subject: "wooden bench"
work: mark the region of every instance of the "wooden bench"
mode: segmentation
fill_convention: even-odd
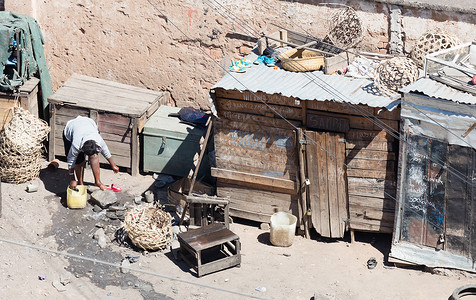
[[[214,223],[197,229],[193,229],[183,233],[177,234],[180,245],[180,254],[184,261],[197,272],[198,277],[207,274],[235,266],[241,265],[241,256],[240,252],[241,244],[238,236],[228,229],[222,223]]]

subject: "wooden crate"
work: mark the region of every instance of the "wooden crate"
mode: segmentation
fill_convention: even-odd
[[[137,175],[139,171],[140,151],[139,135],[142,131],[145,123],[161,104],[165,104],[166,98],[164,93],[82,75],[74,74],[53,95],[48,98],[50,105],[50,123],[51,129],[49,142],[49,159],[53,160],[55,156],[65,156],[64,147],[62,138],[64,127],[68,121],[80,115],[92,118],[98,125],[99,130],[108,147],[117,166],[130,168],[132,175]],[[100,162],[106,163],[105,159],[100,155]]]
[[[29,111],[34,115],[38,117],[38,101],[37,97],[38,91],[39,79],[33,77],[28,80],[22,85],[17,93],[10,93],[0,92],[0,121],[3,126],[3,122],[7,122],[11,119],[11,115],[7,116],[10,108],[14,106],[17,98],[19,103],[21,107]]]
[[[194,126],[183,122],[177,117],[172,117],[168,114],[178,113],[181,108],[168,106],[163,105],[157,110],[144,126],[143,135],[143,170],[183,177],[187,177],[194,164],[194,155],[200,152],[200,140],[204,138],[206,131],[205,127]],[[210,172],[209,168],[208,155],[205,155],[200,165],[198,178],[210,179]]]

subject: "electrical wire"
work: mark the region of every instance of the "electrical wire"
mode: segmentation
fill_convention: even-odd
[[[247,28],[249,30],[244,30],[248,32],[248,35],[250,32],[255,34],[258,36],[262,35],[252,27],[248,25],[248,23],[235,15],[234,13],[230,11],[220,3],[218,1],[214,0],[208,0],[209,3],[212,1],[219,5],[221,7],[229,12],[229,15],[233,16],[233,19],[235,19],[239,21],[243,24],[243,28]],[[215,9],[216,11],[218,10],[216,9]]]
[[[358,113],[362,116],[370,121],[380,128],[388,133],[393,137],[407,144],[411,148],[416,149],[413,145],[409,144],[408,142],[401,133],[395,130],[390,126],[375,116],[368,114],[339,91],[334,88],[327,83],[316,75],[313,73],[314,79],[309,76],[312,76],[306,73],[304,75],[312,82],[316,83],[316,84],[327,92],[339,99],[343,103]],[[446,169],[454,175],[460,180],[470,185],[473,185],[472,180],[469,180],[466,175],[462,173],[458,170],[454,168],[447,166],[445,162],[436,158],[432,158],[423,153],[419,153],[426,159]],[[305,69],[299,62],[290,62],[290,63],[298,66]],[[321,85],[314,81],[318,79],[321,83]],[[449,130],[440,124],[445,130],[449,131]],[[226,10],[229,12],[228,8],[222,6]],[[313,37],[315,39],[319,38]]]
[[[136,272],[154,276],[170,280],[175,281],[211,289],[219,291],[246,297],[258,299],[263,299],[267,300],[268,298],[261,297],[250,294],[232,290],[226,289],[219,287],[196,282],[155,272],[136,268],[128,266],[123,266],[98,259],[85,256],[78,255],[66,252],[50,249],[47,248],[29,244],[23,242],[11,240],[0,237],[0,241],[15,245],[29,248],[41,251],[74,258],[85,261],[88,261],[121,269],[127,269]]]
[[[420,109],[419,109],[417,105],[410,103],[407,101],[402,101],[406,103],[417,110],[427,118],[436,124],[444,129],[448,129],[447,128],[437,121],[432,118],[427,114]],[[447,131],[461,141],[467,145],[471,148],[473,148],[474,147],[470,144],[468,142],[458,135],[449,130],[447,130]]]
[[[398,199],[397,199],[392,195],[388,193],[382,188],[377,186],[372,182],[369,179],[365,178],[355,169],[349,166],[344,162],[338,159],[334,154],[329,152],[328,150],[311,138],[306,135],[304,131],[297,127],[288,120],[273,108],[265,102],[257,95],[253,92],[250,91],[251,93],[278,116],[290,125],[297,130],[301,130],[304,136],[340,163],[353,173],[357,174],[360,178],[366,181],[376,188],[382,191],[388,197],[393,200],[397,203],[399,203]],[[206,51],[196,44],[195,46],[206,55],[221,68],[233,78],[246,89],[248,88],[239,80],[222,66],[220,65],[214,60],[211,57]],[[190,38],[185,33],[166,17],[166,15],[161,12],[150,0],[147,0],[158,12],[162,14],[164,18],[165,18],[178,30],[186,37],[190,40]],[[439,227],[437,224],[431,224],[434,226]],[[428,219],[427,222],[431,223]]]
[[[369,120],[395,138],[407,144],[411,148],[417,149],[407,141],[402,134],[394,130],[390,126],[373,115],[371,116],[354,104],[342,94],[329,85],[329,84],[316,76],[314,79],[309,78],[310,82],[314,82],[329,93],[340,99],[344,103],[356,111],[362,116]],[[364,177],[358,172],[337,158],[337,157],[311,138],[310,138],[303,132],[304,136],[330,155],[340,163],[347,167],[348,170],[365,180],[378,189],[383,191],[384,194],[388,196],[397,203],[399,203],[398,199],[389,194],[382,188],[377,186]],[[467,180],[467,177],[458,170],[451,167],[446,166],[446,162],[428,156],[424,153],[420,153],[424,158],[435,163],[454,175],[455,177],[468,184],[472,185],[472,182]],[[442,225],[435,224],[429,220],[425,220],[430,224],[440,229]],[[327,87],[318,84],[315,80],[321,81]],[[279,116],[283,119],[286,119],[274,110],[275,109],[270,108]],[[258,97],[262,103],[267,104]],[[228,11],[224,6],[223,8]],[[298,63],[301,68],[302,66]]]
[[[307,136],[303,130],[295,126],[288,120],[273,108],[265,102],[258,96],[253,92],[249,91],[258,99],[278,116],[290,125],[297,130],[301,130],[304,136],[315,144],[341,164],[346,167],[354,173],[360,176],[361,179],[368,181],[371,185],[375,185],[376,188],[383,191],[384,194],[397,203],[399,203],[398,199],[397,199],[392,195],[388,193],[382,188],[377,186],[372,182],[362,176],[353,168],[352,168],[345,163],[340,160],[333,154],[328,151],[328,150],[311,138]],[[246,86],[222,66],[217,63],[207,52],[198,45],[194,45],[201,51],[206,55],[221,68],[239,83],[246,89]],[[158,9],[156,5],[155,5],[149,0],[146,1],[151,5],[179,31],[186,37],[191,40],[183,31],[167,18],[167,16]],[[429,219],[426,221],[430,223]],[[439,226],[435,224],[431,225]]]

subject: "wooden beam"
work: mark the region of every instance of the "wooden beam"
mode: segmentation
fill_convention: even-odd
[[[313,41],[311,42],[297,47],[294,49],[301,49],[307,47],[313,46],[313,45],[317,44],[317,41]]]
[[[55,135],[56,123],[55,125],[56,119],[56,105],[54,104],[50,104],[50,117],[49,121],[50,129],[48,145],[49,146],[48,151],[48,157],[49,161],[53,161],[55,157]]]
[[[464,138],[473,130],[474,130],[475,127],[476,129],[476,122],[471,126],[470,126],[466,132],[462,134],[463,139]]]
[[[134,124],[132,125],[131,148],[131,176],[135,176],[139,175],[139,165],[140,153],[138,129],[137,119],[133,118],[135,119],[132,119]]]
[[[310,238],[309,227],[309,223],[308,221],[309,217],[307,213],[308,209],[307,192],[307,180],[305,171],[306,169],[305,153],[304,135],[302,130],[300,128],[297,132],[298,136],[298,147],[299,151],[298,152],[299,164],[301,183],[300,189],[301,191],[300,203],[301,211],[301,217],[303,221],[304,225],[305,236],[308,240]]]
[[[292,193],[297,192],[297,188],[295,182],[291,180],[276,178],[260,175],[249,173],[230,170],[215,168],[211,168],[212,176],[223,179],[235,182],[236,183],[247,183],[252,184],[258,186],[263,186],[272,188],[278,190],[283,190]]]
[[[289,42],[279,39],[267,35],[266,38],[268,38],[277,42],[283,43],[293,47],[299,47],[302,45],[298,45],[294,43]],[[321,53],[322,54],[326,54],[334,56],[336,54],[334,53],[328,52],[326,51],[313,48],[307,47],[302,47],[302,49],[309,50],[315,52]]]

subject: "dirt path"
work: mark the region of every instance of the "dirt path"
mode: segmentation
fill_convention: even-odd
[[[474,282],[474,276],[463,272],[446,270],[444,275],[437,275],[417,269],[404,269],[383,265],[390,246],[390,235],[356,233],[356,243],[349,244],[348,238],[340,241],[321,240],[316,234],[310,241],[296,235],[293,245],[288,248],[275,247],[269,244],[269,233],[259,229],[259,224],[236,219],[230,229],[239,236],[242,244],[242,263],[240,268],[233,268],[197,278],[184,262],[175,260],[169,250],[145,253],[133,247],[112,241],[102,250],[92,236],[99,227],[103,227],[110,240],[114,239],[116,230],[122,223],[118,220],[112,220],[100,212],[94,212],[90,204],[83,210],[70,210],[64,206],[65,190],[68,183],[64,163],[60,163],[60,169],[53,171],[46,169],[41,171],[39,192],[26,193],[27,184],[14,185],[2,183],[3,208],[0,223],[0,286],[3,299],[227,299],[247,299],[243,294],[272,299],[311,299],[315,293],[322,299],[447,299],[456,288]],[[155,185],[151,175],[132,177],[125,172],[115,176],[111,170],[102,169],[103,183],[115,183],[123,187],[120,201],[129,201]],[[123,273],[117,268],[99,263],[31,248],[26,245],[54,250],[117,264],[128,254],[140,258],[130,266],[156,275],[132,271]],[[370,257],[375,257],[378,263],[375,269],[367,270],[366,263]],[[164,189],[156,189],[159,200],[166,201],[166,194]],[[187,282],[174,281],[157,275],[182,279]],[[86,180],[91,182],[92,174],[87,170]],[[5,240],[15,241],[23,245],[13,244]],[[60,284],[60,292],[52,283]],[[222,290],[235,291],[242,294],[229,293]],[[62,279],[66,282],[71,281],[65,285],[58,282]]]

